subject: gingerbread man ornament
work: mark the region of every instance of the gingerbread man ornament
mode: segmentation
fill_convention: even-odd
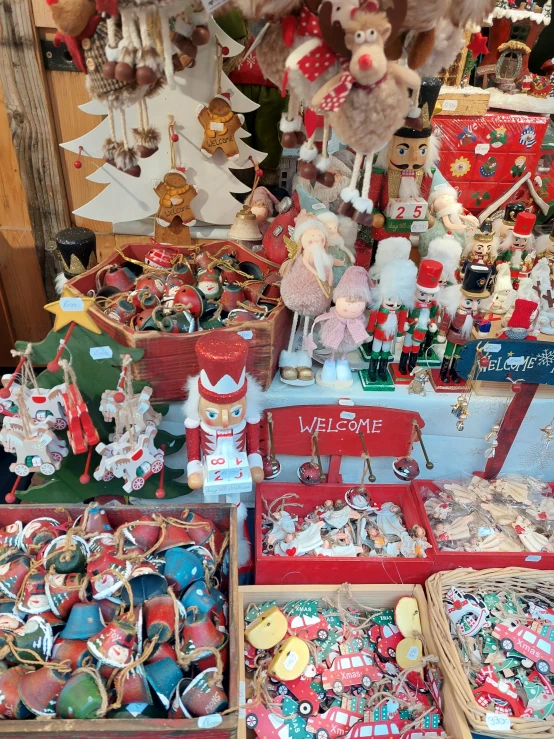
[[[156,219],[160,226],[169,227],[176,217],[185,225],[192,226],[195,222],[195,216],[191,207],[191,203],[198,193],[193,186],[188,184],[185,176],[181,171],[173,170],[165,175],[163,181],[159,182],[154,189],[160,199]]]
[[[218,149],[222,150],[228,159],[235,160],[239,159],[239,149],[234,135],[244,122],[244,116],[233,112],[229,101],[230,93],[223,93],[214,97],[207,106],[200,106],[198,110],[198,119],[204,130],[204,135],[201,147],[202,154],[210,159]]]

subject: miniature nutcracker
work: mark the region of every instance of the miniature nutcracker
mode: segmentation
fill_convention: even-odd
[[[370,315],[368,326],[368,331],[373,337],[371,356],[368,374],[369,382],[381,381],[386,382],[388,375],[388,363],[394,355],[395,342],[397,335],[403,335],[408,313],[413,307],[415,299],[414,293],[417,274],[417,269],[414,263],[409,260],[395,260],[386,265],[381,272],[379,283],[373,291],[374,307]]]
[[[331,351],[330,358],[325,361],[323,369],[317,374],[316,380],[319,385],[330,387],[350,387],[353,382],[351,369],[346,354],[356,349],[369,338],[365,328],[365,310],[371,299],[367,273],[364,268],[352,266],[347,269],[333,293],[334,307],[328,312],[316,318],[313,325],[311,334],[306,343],[309,352],[313,352],[316,346],[313,336],[313,330],[317,324],[321,324],[321,344]],[[341,359],[334,359],[337,354]]]
[[[279,360],[281,381],[287,384],[298,385],[308,385],[314,382],[311,358],[305,348],[300,351],[294,351],[294,340],[299,317],[304,317],[303,337],[305,342],[308,336],[309,320],[327,311],[331,302],[333,279],[333,258],[328,252],[328,232],[324,223],[302,210],[295,220],[293,240],[285,239],[289,253],[289,259],[283,263],[280,270],[283,277],[281,285],[281,294],[284,304],[294,313],[294,317],[287,349],[282,351]]]
[[[375,204],[372,233],[375,240],[380,241],[390,236],[423,232],[435,222],[427,217],[427,199],[430,192],[437,155],[437,142],[433,135],[431,121],[442,83],[438,78],[424,78],[421,87],[419,102],[423,124],[421,130],[405,126],[398,130],[392,138],[389,145],[380,151],[372,176],[370,197]]]
[[[481,319],[479,313],[482,300],[489,297],[490,293],[487,288],[490,281],[491,270],[489,266],[481,264],[469,264],[465,274],[463,283],[460,289],[460,299],[458,309],[450,321],[446,337],[447,342],[440,372],[441,381],[446,384],[453,382],[458,385],[463,381],[456,372],[456,364],[460,356],[462,347],[470,340],[473,327],[475,323],[480,323]]]
[[[491,267],[491,276],[494,277],[496,271],[495,264],[497,256],[498,243],[498,239],[494,236],[492,222],[488,220],[482,224],[481,228],[470,237],[462,255],[460,272],[462,277],[465,273],[469,264],[483,264]]]
[[[227,496],[227,502],[237,502],[240,492],[250,492],[253,482],[261,482],[264,477],[259,449],[260,401],[261,390],[255,379],[245,373],[248,345],[246,340],[235,334],[218,335],[210,332],[199,339],[196,345],[196,352],[201,373],[187,380],[188,398],[184,407],[188,462],[187,466],[188,484],[194,491],[204,487],[204,498],[215,501],[222,495]]]
[[[509,232],[501,245],[498,257],[498,262],[506,262],[510,264],[512,284],[517,291],[521,280],[528,277],[535,263],[534,238],[532,231],[536,221],[536,216],[525,211],[518,214],[513,230]]]
[[[496,236],[500,237],[501,244],[513,229],[515,225],[518,214],[525,212],[525,203],[521,202],[509,202],[506,206],[503,218],[498,218],[493,221],[493,230]]]
[[[440,288],[439,282],[443,269],[442,263],[429,259],[421,261],[416,283],[415,304],[409,313],[407,321],[409,327],[405,336],[399,366],[399,373],[406,376],[416,366],[421,345],[426,338],[427,332],[436,333],[438,329],[435,319],[438,312],[438,304],[435,298]]]

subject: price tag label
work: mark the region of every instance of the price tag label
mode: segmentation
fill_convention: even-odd
[[[483,348],[483,352],[496,353],[498,352],[502,349],[501,344],[486,344]]]
[[[322,209],[326,209],[327,206],[323,203],[316,203],[312,205],[312,210],[314,211]]]
[[[222,131],[224,127],[223,123],[217,122],[211,122],[210,125],[210,129],[214,131]]]
[[[490,144],[484,143],[480,143],[475,146],[475,153],[478,155],[483,155],[487,154],[490,150]]]
[[[511,721],[509,716],[504,715],[491,712],[487,712],[485,717],[486,721],[487,727],[492,730],[501,732],[502,731],[511,731]]]
[[[61,298],[59,302],[62,311],[67,312],[80,312],[84,311],[84,304],[82,299],[76,297],[74,298]]]
[[[241,331],[237,334],[246,340],[251,340],[253,337],[253,332],[251,331]]]
[[[354,420],[356,416],[356,414],[355,413],[343,411],[340,415],[341,418],[347,420]]]
[[[454,111],[457,109],[458,105],[458,101],[456,100],[445,100],[443,101],[442,102],[442,110],[445,111]]]
[[[223,722],[223,717],[219,714],[214,714],[207,716],[203,716],[197,719],[197,724],[198,728],[210,729],[218,726]]]
[[[109,359],[113,357],[113,353],[112,349],[108,346],[101,347],[91,347],[89,350],[90,356],[95,360]]]
[[[414,233],[422,233],[428,231],[429,227],[428,222],[426,221],[416,221],[411,224],[411,232]]]
[[[526,563],[527,562],[540,562],[542,558],[540,555],[530,555],[525,558]]]
[[[246,702],[246,690],[245,681],[239,681],[239,686],[238,701],[239,703],[238,718],[243,720],[246,716],[246,710],[245,706]]]
[[[283,662],[283,665],[287,671],[292,670],[298,661],[299,657],[297,653],[293,651],[290,651],[287,656]]]
[[[211,14],[217,9],[225,4],[227,0],[202,0],[202,3],[207,12]]]
[[[510,366],[515,367],[521,366],[525,363],[525,358],[523,357],[510,357],[506,360],[506,364]]]
[[[408,651],[406,656],[409,661],[414,661],[418,658],[420,654],[420,650],[416,646],[412,646]]]

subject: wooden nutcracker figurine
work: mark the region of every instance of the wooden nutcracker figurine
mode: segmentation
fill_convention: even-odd
[[[404,341],[398,369],[401,375],[408,375],[416,366],[421,345],[426,338],[428,331],[435,333],[439,330],[435,319],[438,312],[438,304],[436,298],[440,288],[440,280],[444,266],[436,260],[425,259],[421,262],[416,282],[415,301],[414,307],[409,313],[407,322],[409,326]]]
[[[511,202],[506,205],[503,217],[495,219],[493,222],[493,230],[496,236],[498,236],[502,245],[507,236],[513,229],[515,225],[518,214],[525,212],[525,203],[521,202]]]
[[[481,301],[491,296],[488,287],[491,277],[491,267],[483,264],[477,264],[469,263],[460,291],[460,299],[458,309],[450,321],[446,335],[447,341],[443,360],[440,371],[440,380],[446,384],[452,382],[459,384],[463,381],[456,372],[456,364],[460,356],[462,347],[470,340],[473,326],[482,320],[480,315]]]
[[[389,145],[380,152],[372,174],[370,196],[375,204],[372,235],[377,242],[391,236],[409,235],[413,232],[423,232],[433,225],[435,219],[427,217],[427,199],[430,193],[438,150],[438,142],[433,133],[431,121],[442,83],[438,78],[423,78],[418,104],[421,110],[422,125],[415,128],[408,125],[396,131]]]
[[[229,502],[239,502],[239,493],[251,491],[252,482],[261,482],[264,478],[262,460],[259,449],[259,437],[261,389],[256,380],[245,372],[248,349],[248,342],[236,334],[219,334],[209,332],[200,338],[196,345],[196,352],[201,373],[189,379],[187,384],[188,396],[184,406],[188,462],[187,466],[188,486],[194,490],[204,488],[204,497],[213,502],[224,494]]]
[[[510,264],[511,276],[514,289],[518,289],[521,279],[527,279],[535,263],[534,241],[533,230],[536,220],[536,215],[525,211],[518,214],[513,230],[509,233],[501,245],[501,250],[498,256],[498,262],[506,262]]]
[[[415,264],[409,260],[396,260],[389,263],[382,269],[379,284],[373,289],[374,307],[370,314],[367,331],[373,336],[372,348],[368,376],[369,382],[386,381],[388,373],[388,364],[394,354],[395,343],[397,335],[403,335],[409,310],[413,308],[415,298],[414,294],[417,272]]]
[[[486,220],[482,225],[480,229],[473,234],[469,239],[466,247],[462,255],[460,271],[462,278],[470,263],[479,264],[484,264],[491,267],[491,274],[494,278],[496,271],[495,263],[497,257],[498,239],[493,232],[493,225],[490,220]]]

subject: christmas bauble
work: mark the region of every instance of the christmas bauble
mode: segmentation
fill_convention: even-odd
[[[321,469],[316,463],[309,461],[311,462],[306,462],[300,465],[297,472],[299,480],[304,484],[309,485],[316,485],[321,483]]]
[[[410,481],[416,478],[420,474],[419,466],[416,460],[408,457],[402,457],[394,461],[392,465],[393,471],[396,477],[404,481]]]
[[[267,480],[273,479],[279,475],[281,470],[281,466],[278,460],[275,458],[266,457],[263,464],[264,475],[264,479]]]
[[[486,368],[490,365],[490,361],[491,361],[489,357],[483,356],[479,361],[479,363],[482,368]]]

